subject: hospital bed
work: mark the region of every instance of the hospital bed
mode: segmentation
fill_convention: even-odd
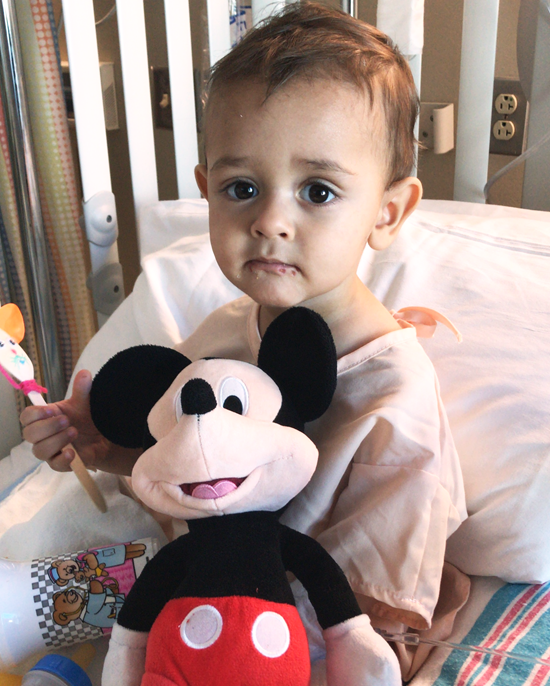
[[[543,211],[485,205],[483,191],[487,178],[488,141],[498,2],[466,0],[464,7],[464,38],[457,140],[455,201],[423,201],[392,247],[382,253],[364,252],[358,273],[389,310],[419,305],[444,312],[462,333],[461,345],[445,330],[422,342],[435,366],[463,468],[469,517],[449,541],[449,560],[472,577],[472,596],[458,615],[447,646],[437,646],[411,682],[415,686],[548,684],[550,665],[536,660],[550,656],[550,543],[548,539],[550,466],[550,213]],[[137,0],[117,0],[117,7],[134,199],[137,214],[142,271],[131,293],[110,316],[100,314],[101,328],[87,346],[76,367],[96,371],[114,352],[139,342],[172,345],[189,335],[209,312],[240,294],[217,269],[208,240],[208,208],[195,189],[192,170],[198,159],[193,87],[190,71],[180,73],[176,66],[191,64],[187,6],[176,0],[165,0],[179,201],[158,201],[142,3]],[[55,473],[35,460],[26,444],[20,444],[0,464],[0,558],[25,559],[150,536],[165,540],[159,525],[131,499],[121,493],[116,476],[99,473],[93,475],[107,500],[109,511],[101,516],[84,496],[74,475]],[[116,216],[109,172],[92,4],[84,0],[64,0],[63,7],[71,71],[87,230],[109,233],[105,216]],[[208,23],[212,62],[230,48],[226,3],[208,2]],[[418,17],[398,1],[402,25],[383,27],[390,32],[407,30],[413,71],[419,80]],[[116,239],[92,250],[92,272],[118,279]],[[96,684],[106,643],[98,641],[98,657],[89,669]],[[253,16],[260,17],[266,8],[254,3]],[[501,651],[518,653],[519,659],[505,658]],[[414,641],[414,637],[396,636],[397,641]]]

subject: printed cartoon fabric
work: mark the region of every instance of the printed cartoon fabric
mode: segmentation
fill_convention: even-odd
[[[151,551],[147,551],[148,540],[113,545],[60,556],[35,560],[31,563],[34,595],[33,600],[45,647],[50,649],[100,636],[112,629],[128,592]]]

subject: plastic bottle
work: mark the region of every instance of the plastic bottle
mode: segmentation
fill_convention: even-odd
[[[35,666],[31,668],[23,678],[21,686],[92,686],[90,679],[81,667],[70,659],[60,655],[51,654],[46,656],[39,660]]]
[[[0,558],[0,671],[7,671],[37,653],[92,640],[110,632],[125,597],[147,562],[157,552],[159,545],[156,539],[147,538],[132,542],[100,547],[24,562],[16,562]]]

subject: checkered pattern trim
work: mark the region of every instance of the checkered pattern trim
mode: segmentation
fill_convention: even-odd
[[[73,587],[87,594],[87,586],[71,582],[62,588],[54,584],[48,575],[48,571],[55,560],[65,560],[74,559],[78,554],[88,552],[84,550],[71,555],[62,555],[31,561],[31,579],[34,605],[45,648],[53,649],[93,639],[102,636],[103,632],[101,628],[91,626],[82,622],[79,617],[65,626],[57,625],[53,619],[54,606],[53,601],[53,595],[58,591]]]

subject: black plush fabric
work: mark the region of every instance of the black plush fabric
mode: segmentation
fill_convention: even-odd
[[[179,372],[191,363],[184,355],[172,349],[154,345],[140,345],[121,351],[111,358],[100,370],[94,379],[90,395],[90,403],[92,420],[100,432],[113,443],[129,448],[137,448],[142,447],[147,418],[151,409],[163,395]]]
[[[211,386],[206,380],[199,378],[192,378],[183,387],[181,391],[180,401],[183,414],[191,415],[200,415],[205,414],[213,410],[217,407],[217,401],[213,390]]]
[[[188,521],[189,533],[168,544],[149,562],[132,588],[118,617],[118,623],[127,628],[139,631],[149,631],[156,617],[171,598],[245,596],[294,605],[294,600],[286,574],[286,570],[292,571],[304,584],[323,628],[327,628],[361,613],[354,595],[342,571],[326,551],[314,540],[279,523],[275,513],[257,511]]]
[[[189,520],[189,533],[164,547],[146,566],[130,591],[117,619],[120,625],[133,630],[148,631],[166,603],[173,598],[191,597],[196,598],[239,596],[290,604],[295,604],[286,573],[290,571],[302,582],[308,593],[322,627],[327,628],[361,613],[355,597],[342,571],[326,551],[315,540],[278,523],[278,513],[257,511]],[[329,407],[336,385],[336,352],[329,328],[320,316],[307,308],[293,308],[283,313],[268,327],[260,347],[258,365],[280,388],[284,401],[275,422],[303,430],[304,423],[318,418]],[[95,377],[90,397],[92,417],[97,427],[109,440],[126,447],[148,447],[156,442],[146,426],[149,412],[182,370],[191,363],[188,359],[172,349],[145,345],[128,349],[114,356]],[[217,401],[211,385],[203,378],[191,378],[183,387],[180,398],[182,411],[186,414],[204,414],[217,408]],[[236,396],[228,396],[224,406],[239,414],[243,405]]]
[[[336,387],[337,361],[335,347],[329,327],[320,315],[306,308],[294,307],[284,312],[271,323],[266,331],[260,347],[258,358],[258,366],[276,382],[283,393],[283,397],[293,405],[302,422],[309,422],[321,416],[329,406]]]

